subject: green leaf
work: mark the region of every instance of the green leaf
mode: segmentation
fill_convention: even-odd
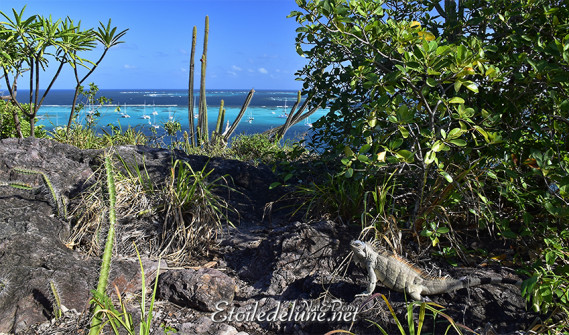
[[[450,47],[448,46],[438,46],[436,50],[436,55],[438,56],[449,53],[450,51]]]
[[[461,139],[455,139],[448,141],[453,144],[461,147],[466,146],[467,142],[465,140]]]
[[[464,82],[464,85],[470,90],[476,93],[478,93],[479,92],[478,87],[475,83],[471,81],[466,81],[468,82]]]
[[[398,148],[402,145],[404,140],[403,139],[398,137],[399,138],[393,139],[395,140],[390,141],[388,145],[390,150],[394,150]]]
[[[453,181],[452,175],[451,177],[446,171],[442,170],[438,172],[448,181],[446,182],[452,183]]]
[[[431,150],[435,152],[446,151],[447,148],[448,150],[448,146],[443,142],[441,140],[437,140],[433,145],[431,149]]]
[[[557,254],[553,251],[547,251],[545,255],[545,259],[547,264],[550,265],[554,264],[557,259]]]
[[[370,150],[371,146],[370,144],[366,144],[362,146],[359,151],[359,154],[364,154],[368,152]]]
[[[347,178],[351,178],[353,175],[354,170],[352,168],[348,168],[345,173],[345,177]]]
[[[462,81],[458,80],[454,83],[454,86],[455,92],[458,92],[460,89],[462,85]]]
[[[517,238],[517,234],[513,232],[510,230],[506,230],[502,232],[501,231],[501,235],[506,238],[513,239]]]
[[[429,75],[433,75],[437,76],[441,74],[441,72],[435,70],[430,68],[427,69],[427,74]]]
[[[429,165],[436,160],[436,152],[432,150],[431,150],[427,152],[425,156],[425,160],[424,161],[426,165]]]
[[[484,129],[479,126],[477,126],[475,125],[474,127],[484,138],[487,143],[490,143],[491,141],[488,134]]]
[[[359,161],[363,163],[367,163],[369,162],[369,158],[365,155],[360,154],[357,158],[358,160]]]
[[[447,227],[441,227],[437,229],[437,233],[441,234],[445,234],[449,232],[451,230]]]
[[[564,113],[569,111],[569,99],[567,99],[560,103],[559,107],[562,112],[564,112]]]
[[[463,45],[459,45],[457,49],[456,58],[459,63],[460,63],[465,59],[467,54],[467,50],[465,46]]]
[[[453,104],[457,103],[455,104],[460,104],[465,103],[465,100],[463,98],[459,97],[454,97],[449,100],[449,103]]]
[[[426,83],[427,81],[427,85],[431,87],[435,87],[437,85],[437,81],[433,78],[432,77],[428,77]]]
[[[410,62],[408,63],[407,64],[407,68],[409,68],[418,72],[422,72],[422,70],[421,65],[417,62]]]
[[[398,158],[403,159],[406,163],[410,163],[413,162],[414,158],[414,154],[410,151],[406,150],[399,150],[396,154]]]
[[[460,128],[453,128],[449,133],[447,137],[447,139],[454,139],[460,137],[465,132]]]

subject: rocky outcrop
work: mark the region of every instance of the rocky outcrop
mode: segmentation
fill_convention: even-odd
[[[382,299],[353,298],[366,286],[366,275],[347,261],[350,240],[357,237],[360,227],[350,227],[327,220],[310,223],[297,222],[291,223],[284,217],[274,217],[270,228],[263,221],[263,209],[282,195],[267,187],[276,179],[269,169],[231,160],[186,155],[180,152],[139,146],[114,147],[114,152],[129,164],[145,168],[154,184],[164,183],[174,159],[186,160],[195,170],[214,168],[211,178],[224,177],[236,191],[223,194],[239,212],[241,219],[236,229],[227,229],[220,238],[219,250],[209,256],[215,257],[216,269],[169,269],[162,263],[159,281],[159,300],[155,306],[154,330],[158,335],[175,328],[181,334],[321,334],[334,329],[342,329],[361,334],[379,332],[367,319],[376,321],[390,334],[398,330]],[[73,329],[71,323],[72,313],[57,321],[31,326],[53,318],[55,304],[50,284],[54,284],[65,308],[84,311],[98,277],[99,259],[81,254],[62,242],[70,232],[70,222],[56,210],[56,203],[40,175],[24,175],[13,171],[16,166],[40,170],[48,175],[58,196],[71,202],[88,188],[92,173],[101,167],[103,150],[82,150],[45,139],[9,139],[0,141],[0,182],[20,181],[35,187],[33,191],[0,186],[0,328],[0,332],[56,334],[56,332],[74,334],[87,324],[84,317]],[[446,307],[445,312],[457,322],[481,331],[489,322],[498,333],[512,332],[527,326],[534,316],[525,310],[525,303],[516,287],[488,285],[431,297],[436,302]],[[137,292],[140,288],[140,268],[135,258],[115,257],[113,261],[110,287],[117,285],[122,293]],[[406,320],[406,300],[404,294],[378,287],[377,292],[385,294],[401,320]],[[157,263],[146,259],[144,265],[149,287],[156,273]],[[457,269],[446,267],[445,272],[456,278],[472,273],[474,269]],[[496,268],[475,270],[496,275],[504,274],[509,270]],[[132,311],[135,321],[140,318],[135,299]],[[446,331],[447,324],[435,329],[423,329],[437,333]]]
[[[206,312],[214,312],[217,305],[221,302],[228,304],[232,304],[236,287],[234,280],[219,270],[207,268],[202,268],[197,270],[189,269],[175,270],[171,270],[159,277],[159,289],[157,294],[158,298],[172,302],[180,306],[189,307]]]
[[[56,202],[63,201],[67,203],[89,186],[89,177],[101,166],[103,150],[80,150],[75,147],[44,139],[7,139],[0,141],[0,182],[4,182],[0,188],[0,276],[0,332],[19,331],[31,325],[53,317],[56,305],[51,286],[52,283],[66,308],[84,311],[90,298],[90,291],[96,287],[100,263],[99,259],[82,255],[72,250],[62,242],[69,233],[70,227],[67,218],[58,213]],[[254,188],[267,189],[272,173],[267,169],[259,169],[241,162],[207,158],[203,156],[187,156],[180,152],[173,154],[168,150],[145,147],[124,146],[115,148],[115,153],[130,164],[137,164],[148,171],[152,179],[158,183],[165,180],[174,156],[190,161],[194,170],[200,170],[207,164],[209,168],[215,169],[212,178],[226,175],[244,195],[235,206],[247,206],[261,214],[264,204],[265,195],[251,192]],[[133,292],[140,289],[140,268],[136,259],[113,259],[110,287],[117,286],[121,292]],[[39,174],[25,174],[14,171],[18,167],[38,171],[47,175],[57,196],[56,201]],[[156,262],[144,261],[149,283],[155,274]],[[23,190],[4,185],[16,181],[34,187],[33,191]]]

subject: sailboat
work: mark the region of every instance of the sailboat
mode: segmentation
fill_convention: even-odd
[[[249,116],[247,121],[250,123],[252,123],[254,119],[252,113],[251,109],[250,111],[249,109]]]
[[[278,116],[280,118],[286,118],[288,117],[287,108],[287,100],[285,97],[285,102],[283,110],[283,113]]]
[[[143,116],[140,118],[144,119],[148,119],[149,121],[150,117],[150,116],[146,114],[146,105],[144,102],[143,111]]]
[[[158,115],[158,111],[157,113],[155,106],[155,104],[153,101],[153,110],[152,114],[155,116]]]
[[[129,116],[127,113],[126,103],[125,102],[124,108],[124,112],[122,114],[122,118],[130,118],[130,114]]]

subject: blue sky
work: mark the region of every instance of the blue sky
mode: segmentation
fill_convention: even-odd
[[[297,8],[294,0],[105,0],[86,1],[66,0],[0,0],[0,10],[8,14],[14,8],[19,11],[26,4],[26,17],[36,14],[47,16],[52,15],[53,19],[69,17],[75,21],[80,21],[83,28],[99,26],[99,20],[106,24],[109,18],[121,30],[129,28],[123,43],[111,49],[101,64],[85,83],[94,82],[102,89],[123,88],[139,89],[186,88],[188,84],[188,73],[193,25],[198,27],[198,36],[196,50],[196,88],[199,88],[199,60],[202,53],[205,17],[209,15],[210,25],[206,87],[210,89],[300,89],[302,83],[295,80],[294,73],[307,62],[296,53],[294,43],[297,25],[293,18],[285,18],[289,13]],[[71,69],[67,68],[53,88],[68,89],[75,87]],[[98,47],[90,58],[96,60],[101,51]],[[20,88],[27,88],[27,82],[22,77]]]

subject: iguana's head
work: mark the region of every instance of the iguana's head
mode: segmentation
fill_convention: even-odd
[[[366,254],[366,244],[363,242],[359,240],[353,240],[350,244],[350,246],[353,252],[354,252],[354,256],[358,257],[359,258],[365,258]]]

